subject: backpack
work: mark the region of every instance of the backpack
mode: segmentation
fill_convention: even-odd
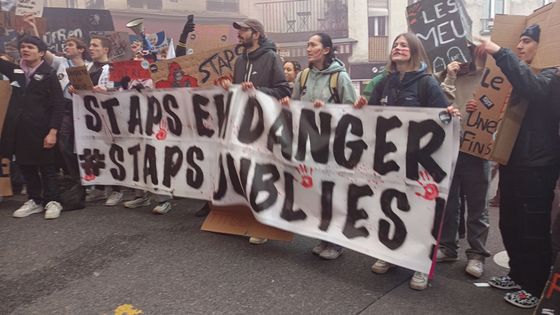
[[[424,74],[420,79],[417,85],[417,93],[421,106],[429,103],[429,97],[427,93],[428,89],[428,82],[429,78],[434,76],[431,74]],[[381,98],[385,94],[389,77],[389,75],[385,75],[378,83],[375,87],[375,90]]]
[[[339,76],[339,72],[334,72],[336,73],[331,73],[329,77],[329,88],[331,96],[331,99],[337,104],[341,104],[341,99],[338,93],[337,88],[338,80]],[[307,68],[302,71],[299,82],[300,84],[300,91],[303,91],[306,87],[306,85],[310,70],[311,69]]]
[[[64,211],[81,209],[85,208],[85,190],[80,181],[73,178],[67,175],[63,175],[58,178],[58,184],[60,192],[60,202],[62,206]]]

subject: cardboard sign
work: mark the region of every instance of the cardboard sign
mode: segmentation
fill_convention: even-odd
[[[441,108],[370,106],[358,110],[349,105],[325,106],[317,110],[309,103],[293,101],[287,109],[274,98],[259,91],[243,92],[238,85],[227,91],[220,88],[204,89],[175,88],[101,93],[84,92],[74,95],[74,116],[77,152],[81,168],[82,183],[86,185],[117,185],[177,196],[209,200],[218,207],[236,206],[233,211],[245,212],[237,207],[250,208],[254,218],[262,224],[286,231],[324,240],[415,270],[429,272],[450,184],[459,145],[459,121],[447,124],[440,120]],[[237,219],[222,213],[212,217],[208,223],[212,229],[264,237],[271,235],[255,232],[251,219]]]
[[[211,210],[200,229],[204,231],[245,236],[251,236],[270,239],[272,240],[291,241],[293,240],[293,233],[287,232],[261,223],[257,221],[248,207],[240,205],[238,206],[233,206],[221,207],[211,206]]]
[[[217,25],[213,25],[197,24],[194,32],[190,33],[186,43],[187,47],[187,54],[197,54],[222,47],[235,45],[238,43],[237,34],[237,30],[233,28],[231,24]]]
[[[76,67],[70,67],[66,69],[70,83],[76,90],[93,90],[93,86],[94,87],[87,69],[86,66],[80,66]]]
[[[134,56],[131,46],[129,35],[127,32],[103,31],[94,31],[90,32],[90,36],[93,35],[97,35],[104,36],[108,38],[111,44],[111,48],[108,55],[110,62],[127,61],[132,60]]]
[[[141,61],[137,60],[133,60],[129,61],[114,62],[110,64],[109,79],[114,82],[120,82],[124,77],[128,77],[132,80],[143,80],[151,78],[149,68],[148,70],[149,64],[145,59]]]
[[[3,123],[4,123],[11,95],[11,88],[9,80],[0,80],[0,132],[3,128]],[[13,194],[12,192],[10,174],[10,159],[2,159],[0,167],[0,196],[10,196]]]
[[[44,1],[42,0],[17,0],[16,3],[15,15],[20,16],[33,15],[31,16],[37,17],[41,17],[43,14],[43,7]]]
[[[106,10],[56,8],[45,7],[43,16],[48,20],[48,31],[43,35],[43,39],[48,46],[50,50],[59,51],[63,51],[66,39],[70,36],[82,38],[87,44],[89,41],[90,32],[95,31],[115,31],[112,18],[110,11]]]
[[[242,51],[235,46],[228,46],[208,51],[180,57],[172,59],[158,61],[150,66],[151,75],[156,87],[161,88],[169,87],[202,86],[212,86],[218,78],[226,76],[232,76],[235,61]]]
[[[472,59],[467,44],[467,40],[471,26],[463,24],[471,18],[461,16],[461,14],[466,14],[466,10],[461,10],[459,2],[454,0],[447,1],[435,0],[424,0],[415,3],[407,7],[407,18],[410,29],[421,40],[426,51],[432,63],[432,68],[434,72],[439,72],[444,71],[450,62],[455,61],[462,63],[470,62]]]

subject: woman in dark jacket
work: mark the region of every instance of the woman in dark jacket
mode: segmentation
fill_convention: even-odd
[[[387,65],[388,73],[375,87],[369,99],[362,97],[355,103],[355,107],[360,108],[366,104],[375,105],[421,107],[437,107],[446,108],[451,115],[458,116],[458,110],[452,107],[436,80],[431,74],[429,62],[422,44],[418,38],[412,33],[404,33],[397,36],[393,43],[390,55],[390,59]],[[423,291],[428,285],[428,275],[416,271],[410,282],[410,288]],[[378,259],[372,267],[373,272],[381,274],[385,273],[394,265]]]

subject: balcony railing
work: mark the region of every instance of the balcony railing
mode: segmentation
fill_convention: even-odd
[[[492,18],[483,18],[479,20],[481,21],[481,27],[480,34],[483,35],[490,35],[491,32],[494,24],[494,19]]]
[[[265,27],[267,33],[273,33],[291,35],[290,40],[297,40],[297,33],[301,34],[303,33],[308,34],[314,32],[325,32],[334,38],[348,37],[348,15],[347,0],[286,0],[284,1],[274,1],[255,3],[261,9],[262,15],[262,21]],[[307,38],[302,39],[307,41]]]
[[[369,37],[369,61],[371,62],[386,61],[388,58],[388,36],[375,36],[373,37]]]

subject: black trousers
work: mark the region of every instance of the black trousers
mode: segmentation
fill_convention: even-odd
[[[58,138],[57,145],[59,150],[63,168],[66,174],[70,175],[73,179],[80,180],[79,166],[78,161],[78,157],[76,153],[74,153],[74,133],[73,118],[70,113],[65,113],[62,122],[61,127],[58,134]]]
[[[560,167],[556,166],[525,168],[520,168],[501,166],[499,176],[500,204],[500,230],[504,244],[510,259],[509,263],[510,269],[509,276],[525,290],[535,296],[540,296],[549,275],[552,262],[551,227],[551,209],[554,196],[554,190]]]
[[[36,204],[45,206],[49,201],[59,201],[59,191],[56,168],[55,164],[46,164],[44,165],[19,165],[19,166],[24,178],[29,198],[34,200]]]

